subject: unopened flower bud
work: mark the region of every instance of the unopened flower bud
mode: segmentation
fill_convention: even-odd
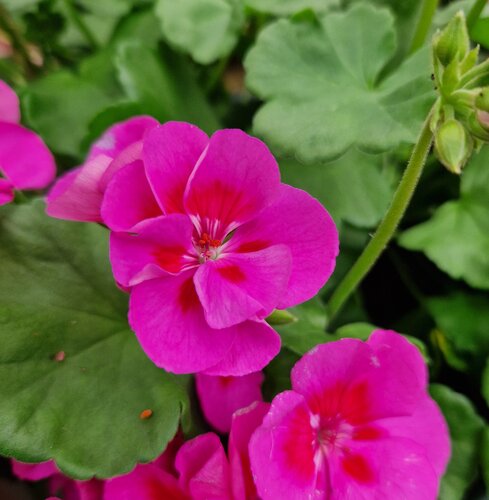
[[[487,112],[489,112],[489,88],[487,87],[486,87],[479,91],[475,100],[475,104],[478,109]]]
[[[435,150],[439,159],[447,169],[453,173],[460,174],[463,167],[469,158],[472,152],[473,146],[472,140],[458,120],[452,119],[448,119],[438,128],[435,134]]]
[[[443,66],[448,66],[453,60],[462,61],[466,56],[470,49],[470,43],[466,25],[465,16],[461,10],[456,15],[441,32],[436,35],[433,42],[434,53]]]

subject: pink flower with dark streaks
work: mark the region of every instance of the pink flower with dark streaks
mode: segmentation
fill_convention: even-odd
[[[317,346],[297,363],[291,373],[292,389],[276,396],[268,413],[250,441],[251,466],[259,496],[264,500],[283,498],[291,499],[340,499],[359,500],[367,498],[417,500],[436,500],[440,479],[444,472],[450,453],[449,433],[442,414],[427,392],[427,370],[419,351],[400,335],[392,331],[376,330],[366,343],[356,339],[346,339]]]
[[[56,168],[53,156],[41,138],[33,132],[20,125],[20,109],[18,97],[12,89],[0,79],[0,206],[13,200],[15,190],[35,190],[47,187],[54,179]]]
[[[129,320],[144,350],[157,366],[176,373],[204,372],[210,375],[244,375],[261,369],[276,355],[280,347],[279,335],[263,320],[276,308],[287,308],[307,300],[315,295],[332,273],[338,251],[338,235],[334,222],[318,201],[303,191],[281,183],[278,165],[265,144],[239,130],[220,130],[209,139],[205,133],[190,124],[171,122],[150,130],[143,140],[142,157],[148,180],[163,215],[141,222],[132,233],[111,233],[111,262],[116,282],[131,289]],[[104,219],[117,217],[119,194],[137,188],[138,178],[128,175],[111,182],[104,201],[107,207]]]

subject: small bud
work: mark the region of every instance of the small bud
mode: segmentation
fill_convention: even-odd
[[[480,110],[487,112],[489,112],[489,88],[487,87],[486,87],[478,91],[477,96],[475,99],[475,106]]]
[[[296,317],[287,310],[279,310],[275,309],[265,320],[271,325],[283,325],[291,323],[297,321],[297,317]]]
[[[455,60],[460,62],[466,57],[470,49],[470,43],[466,25],[465,16],[461,10],[456,15],[447,25],[442,31],[436,34],[433,41],[434,53],[443,66],[448,66],[451,62]]]
[[[439,159],[447,169],[453,173],[460,174],[463,167],[469,158],[473,148],[472,141],[461,124],[456,119],[448,119],[439,127],[435,134],[435,150]]]

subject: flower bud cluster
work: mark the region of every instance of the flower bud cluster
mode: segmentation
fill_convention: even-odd
[[[459,175],[474,150],[478,150],[484,142],[489,142],[489,59],[477,65],[480,47],[471,48],[464,14],[460,11],[443,30],[437,32],[433,39],[433,77],[439,97],[432,115],[430,125],[435,138],[435,151],[439,159],[449,171]]]

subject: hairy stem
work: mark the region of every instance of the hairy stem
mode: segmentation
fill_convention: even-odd
[[[392,238],[411,200],[419,180],[429,152],[433,138],[429,123],[431,115],[431,111],[425,122],[412,152],[409,162],[387,212],[374,235],[353,266],[340,283],[334,292],[328,304],[329,321],[336,315],[376,262]]]
[[[438,6],[439,0],[424,0],[420,11],[416,28],[411,45],[409,52],[410,54],[413,53],[423,46],[430,29],[432,22],[432,20]]]

